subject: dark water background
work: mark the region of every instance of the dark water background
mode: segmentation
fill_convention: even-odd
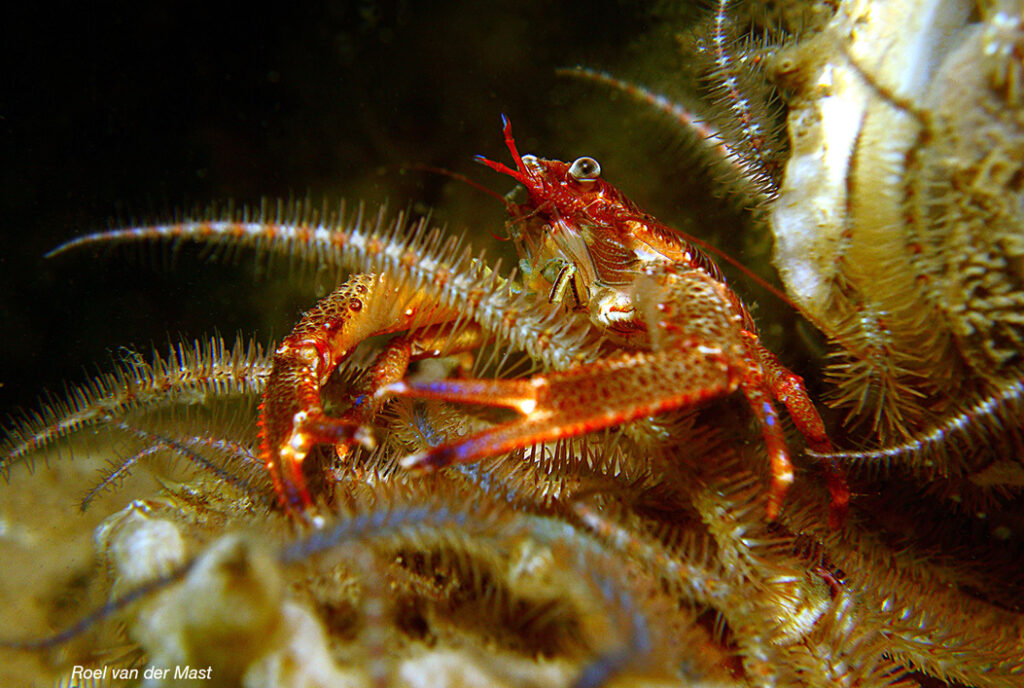
[[[32,407],[43,388],[61,392],[63,381],[76,382],[136,350],[166,349],[167,341],[219,332],[231,339],[240,330],[265,343],[282,336],[325,286],[306,279],[290,287],[286,270],[270,279],[257,277],[243,255],[237,266],[202,261],[197,252],[184,249],[171,270],[162,266],[165,251],[79,251],[46,261],[43,253],[70,237],[136,217],[167,217],[173,210],[230,198],[242,204],[281,196],[342,199],[427,211],[454,231],[470,231],[482,246],[503,230],[503,210],[495,200],[438,174],[400,171],[408,163],[450,168],[505,193],[513,184],[471,162],[476,152],[507,161],[501,141],[499,113],[512,117],[522,150],[568,160],[585,153],[599,158],[617,183],[669,222],[687,224],[686,198],[707,196],[707,184],[672,154],[672,138],[644,118],[627,98],[554,75],[555,68],[581,64],[656,82],[673,69],[675,27],[706,11],[694,4],[603,2],[361,2],[277,3],[246,12],[198,3],[127,4],[119,7],[5,9],[0,144],[2,152],[0,286],[0,419],[19,406]],[[712,228],[735,219],[735,211],[699,211]]]

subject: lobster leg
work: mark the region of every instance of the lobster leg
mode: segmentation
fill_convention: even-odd
[[[385,396],[376,393],[381,389],[404,378],[411,363],[420,360],[462,353],[477,349],[485,342],[487,335],[477,323],[463,323],[454,333],[452,322],[436,325],[393,339],[387,343],[366,372],[361,385],[355,390],[352,406],[337,418],[338,423],[359,427],[367,425],[378,413],[386,401]],[[344,438],[336,447],[339,456],[344,457],[352,443],[350,438]]]
[[[754,333],[743,330],[742,334],[747,344],[748,358],[756,358],[756,364],[750,367],[755,368],[774,398],[784,404],[797,429],[801,433],[810,449],[820,453],[832,452],[832,445],[826,433],[823,422],[806,389],[803,379],[786,368],[773,353],[764,348]],[[850,494],[845,474],[834,459],[826,467],[826,479],[831,498],[829,521],[831,527],[839,528],[848,510]],[[754,413],[758,414],[757,405],[771,407],[766,399],[754,401],[748,394]],[[769,454],[772,458],[773,478],[777,481],[779,473],[775,470],[775,459],[772,453],[772,444],[768,442]],[[792,471],[790,466],[790,481],[792,478]],[[770,500],[769,509],[773,508]]]
[[[769,460],[771,480],[766,509],[766,518],[771,521],[777,517],[784,497],[794,479],[793,467],[779,417],[764,386],[759,379],[760,375],[759,370],[754,377],[749,374],[745,377],[741,387],[751,409],[760,426]]]
[[[722,352],[689,340],[677,348],[655,352],[634,352],[564,371],[517,380],[441,380],[430,382],[397,382],[381,388],[378,395],[389,394],[504,407],[519,411],[521,417],[469,436],[404,458],[403,467],[425,470],[438,469],[454,463],[467,463],[538,443],[574,436],[674,409],[691,406],[741,388],[761,428],[770,461],[772,480],[767,506],[767,518],[774,521],[793,478],[793,469],[780,419],[772,403],[773,394],[786,405],[800,430],[817,446],[828,441],[820,419],[800,380],[772,357],[776,366],[766,373],[758,357],[749,351],[740,367],[732,364]],[[842,473],[832,470],[827,481],[832,498],[829,523],[836,527],[840,524],[850,496]]]
[[[302,471],[303,461],[315,445],[350,442],[358,438],[359,423],[349,419],[330,417],[324,413],[320,396],[322,385],[358,343],[373,335],[406,330],[411,327],[455,320],[456,313],[437,307],[407,286],[390,284],[385,276],[355,275],[309,310],[275,351],[271,372],[260,407],[259,426],[260,452],[283,508],[291,513],[311,513],[312,503]],[[385,366],[404,371],[404,364]]]
[[[582,434],[670,410],[697,404],[730,393],[738,387],[740,373],[720,351],[691,341],[671,352],[633,352],[563,371],[516,380],[442,380],[431,382],[398,382],[382,389],[381,393],[505,407],[519,411],[521,417],[454,442],[438,446],[405,458],[402,463],[405,467],[432,470],[456,463],[465,463],[539,443]]]

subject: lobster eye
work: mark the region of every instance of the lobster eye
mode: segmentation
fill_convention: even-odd
[[[601,168],[598,162],[592,158],[588,157],[580,157],[573,162],[568,171],[569,175],[577,181],[586,182],[595,180],[601,175]]]
[[[529,153],[521,156],[523,162],[528,171],[537,174],[541,168],[538,157]]]

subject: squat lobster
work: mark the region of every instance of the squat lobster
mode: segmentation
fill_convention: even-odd
[[[485,336],[480,327],[460,328],[455,342],[446,341],[460,313],[438,306],[381,276],[355,275],[310,311],[278,348],[260,412],[261,451],[284,509],[310,513],[312,505],[301,464],[315,444],[351,444],[359,427],[389,394],[507,407],[520,412],[519,418],[404,458],[402,466],[424,470],[473,461],[539,443],[569,437],[694,404],[741,389],[761,428],[771,467],[771,485],[767,501],[767,519],[775,519],[794,476],[789,451],[772,398],[782,401],[812,450],[826,453],[832,448],[822,422],[801,380],[761,345],[753,319],[712,260],[634,204],[601,176],[598,162],[584,156],[571,164],[519,154],[506,118],[503,133],[516,169],[478,156],[478,161],[519,181],[530,197],[523,205],[510,204],[517,247],[527,266],[527,287],[588,316],[591,325],[618,349],[597,361],[525,379],[472,379],[413,382],[402,380],[410,361],[434,355],[444,341],[448,352],[475,349]],[[364,402],[337,418],[323,414],[319,390],[336,366],[366,337],[423,326],[429,327],[391,341],[373,366]],[[842,475],[833,468],[828,479],[832,502],[830,521],[837,525],[848,504],[849,493]]]

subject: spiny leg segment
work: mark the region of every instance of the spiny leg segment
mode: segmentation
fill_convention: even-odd
[[[321,389],[331,374],[359,343],[370,337],[455,320],[458,313],[436,306],[421,293],[401,284],[396,285],[384,275],[355,275],[311,309],[275,351],[272,370],[260,409],[259,427],[261,454],[284,508],[295,513],[312,513],[313,506],[302,470],[303,462],[313,447],[320,444],[345,444],[359,439],[360,424],[357,419],[327,416],[322,407]],[[404,348],[395,347],[389,360],[380,361],[376,369],[382,382],[403,375],[410,359]]]

